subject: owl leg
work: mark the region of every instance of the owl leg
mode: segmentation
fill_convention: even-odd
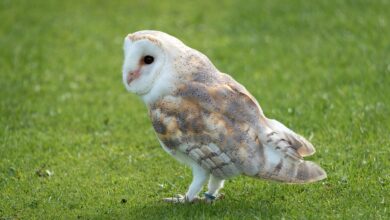
[[[174,196],[176,197],[169,198],[165,198],[164,201],[169,202],[176,203],[180,203],[193,202],[199,199],[198,198],[197,196],[201,190],[203,186],[209,177],[209,172],[203,169],[203,168],[196,164],[192,167],[193,173],[193,179],[185,196],[179,195]]]
[[[224,184],[224,180],[219,178],[212,175],[210,175],[210,177],[208,185],[208,190],[205,194],[205,198],[206,202],[212,202],[216,199],[222,198],[222,195],[218,195],[218,191],[222,188]]]
[[[189,185],[189,189],[186,194],[185,198],[190,202],[197,198],[197,196],[201,190],[203,186],[209,177],[209,173],[201,167],[199,166],[194,166],[193,169],[193,180],[190,186]]]

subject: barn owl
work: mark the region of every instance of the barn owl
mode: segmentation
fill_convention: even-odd
[[[306,183],[318,181],[326,178],[326,173],[321,167],[310,161],[304,161],[303,157],[314,154],[315,150],[311,143],[276,120],[267,118],[255,98],[240,84],[228,75],[219,71],[204,54],[187,46],[180,40],[164,32],[144,30],[127,35],[124,40],[124,62],[122,72],[123,81],[127,90],[140,96],[148,109],[152,124],[159,142],[164,150],[179,161],[191,167],[193,174],[193,179],[185,196],[175,196],[164,201],[181,203],[199,200],[213,201],[218,197],[218,193],[224,184],[224,180],[240,175],[244,175],[256,178],[289,183]],[[198,196],[203,186],[208,180],[208,190],[203,198]]]

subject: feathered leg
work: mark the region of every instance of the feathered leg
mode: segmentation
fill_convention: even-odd
[[[212,202],[216,199],[221,198],[221,195],[218,195],[218,191],[222,188],[224,184],[224,180],[219,178],[212,175],[210,175],[210,177],[208,185],[208,190],[205,194],[205,198],[206,202]]]
[[[171,198],[165,198],[164,201],[168,202],[179,203],[192,202],[199,198],[196,196],[198,195],[202,188],[205,183],[209,177],[209,173],[201,167],[198,165],[194,166],[193,165],[192,171],[193,169],[193,180],[189,187],[189,188],[185,196],[179,195],[175,197]]]

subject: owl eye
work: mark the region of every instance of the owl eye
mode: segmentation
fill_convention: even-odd
[[[149,64],[153,63],[154,59],[154,57],[149,55],[148,55],[146,56],[145,56],[143,60],[145,64]]]

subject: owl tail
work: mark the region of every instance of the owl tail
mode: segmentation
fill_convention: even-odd
[[[278,137],[282,140],[285,140],[289,142],[291,147],[293,147],[296,152],[299,156],[304,157],[312,155],[315,153],[315,149],[311,143],[303,137],[300,135],[291,130],[281,123],[276,120],[272,119],[266,119],[267,126],[271,129],[271,133],[276,133]]]
[[[263,165],[260,171],[256,176],[267,179],[290,183],[308,183],[318,181],[326,178],[327,176],[325,171],[319,166],[313,162],[309,161],[304,161],[302,157],[314,154],[315,150],[311,143],[301,136],[292,131],[276,120],[267,119],[264,129],[266,135],[262,137],[263,147]]]
[[[288,158],[280,159],[279,163],[267,167],[262,171],[258,173],[256,177],[282,182],[291,183],[309,183],[319,181],[325,179],[327,176],[326,172],[318,165],[313,162],[309,161],[297,160],[293,160]]]

